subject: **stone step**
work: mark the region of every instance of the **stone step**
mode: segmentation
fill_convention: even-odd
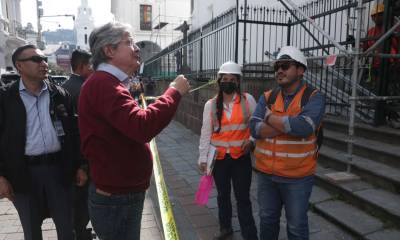
[[[369,139],[373,139],[377,141],[400,146],[400,130],[392,128],[385,126],[376,127],[362,123],[356,123],[354,129],[355,135],[359,137],[363,137]],[[343,133],[348,134],[348,121],[332,116],[327,115],[324,119],[324,129]]]
[[[331,169],[319,166],[316,175],[316,180],[317,184],[332,193],[338,195],[346,201],[366,211],[383,220],[388,224],[395,226],[400,227],[400,195],[381,189],[377,188],[370,184],[362,180],[358,180],[338,183],[330,181],[324,174],[336,171]]]
[[[353,154],[363,157],[389,165],[393,167],[400,168],[400,149],[399,145],[394,145],[377,141],[356,136],[354,139],[353,150]],[[331,147],[344,152],[347,152],[347,134],[342,133],[324,129],[324,140],[323,145]]]
[[[313,207],[314,211],[338,225],[347,231],[354,235],[359,239],[370,239],[367,237],[377,235],[379,232],[380,239],[399,239],[400,235],[400,231],[396,229],[392,229],[388,230],[384,228],[384,224],[381,220],[370,215],[347,203],[343,201],[337,200],[332,200],[319,203],[315,204]],[[390,237],[396,237],[394,238],[388,238]]]
[[[400,239],[400,233],[399,229],[393,228],[385,228],[385,223],[379,219],[343,201],[337,199],[337,196],[335,196],[319,186],[314,186],[310,199],[310,206],[313,211],[354,236],[358,239],[379,240],[385,239],[390,240]],[[355,217],[361,220],[359,221],[355,221]]]
[[[395,193],[400,194],[400,169],[389,166],[379,162],[373,161],[367,158],[364,158],[353,154],[353,159],[351,165],[352,172],[358,175],[365,181],[376,186]],[[321,148],[319,157],[318,162],[324,166],[340,171],[346,170],[347,164],[347,153],[337,150],[325,145]]]

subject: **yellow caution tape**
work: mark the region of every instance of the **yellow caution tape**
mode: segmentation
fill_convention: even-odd
[[[217,80],[211,80],[205,84],[202,85],[196,88],[190,90],[189,93],[191,93],[195,91],[199,90],[209,85],[211,85],[217,82]]]
[[[196,88],[189,90],[189,93],[192,93],[208,86],[209,85],[211,85],[217,82],[217,80],[210,80],[210,81]],[[145,100],[155,100],[159,98],[161,96],[144,96]]]
[[[152,139],[150,143],[151,152],[153,157],[154,163],[153,170],[155,179],[158,198],[163,228],[164,236],[164,240],[179,240],[179,236],[177,230],[171,205],[166,185],[164,179],[161,165],[157,147],[155,140],[156,139]],[[141,98],[144,110],[147,108],[146,99],[142,93]]]

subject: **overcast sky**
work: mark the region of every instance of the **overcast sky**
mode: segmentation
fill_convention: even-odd
[[[81,0],[42,0],[43,6],[44,16],[66,14],[72,14],[76,16],[78,7],[81,5]],[[95,26],[103,24],[110,21],[112,19],[112,15],[110,12],[110,0],[89,0],[88,2],[90,7],[92,8],[92,15],[94,19]],[[42,31],[51,30],[55,30],[59,28],[73,29],[73,22],[72,17],[44,17],[41,19],[42,25]],[[28,22],[32,23],[35,29],[37,29],[36,2],[36,0],[21,0],[21,15],[22,25],[25,26]]]

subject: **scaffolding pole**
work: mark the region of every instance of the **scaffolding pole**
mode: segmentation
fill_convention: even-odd
[[[285,2],[293,8],[298,12],[312,25],[324,36],[342,52],[346,54],[346,55],[350,55],[351,54],[347,49],[342,46],[332,37],[326,32],[318,25],[317,25],[313,19],[312,19],[303,11],[293,2],[290,0],[280,0],[281,2]]]
[[[352,82],[352,96],[350,100],[351,107],[350,108],[350,116],[348,134],[348,141],[347,143],[348,153],[347,157],[348,159],[346,172],[349,173],[351,172],[351,166],[353,159],[354,134],[355,115],[357,94],[357,88],[358,72],[359,64],[360,42],[361,35],[362,13],[363,8],[362,5],[362,1],[359,0],[356,10],[357,13],[356,18],[356,31],[354,53],[353,63]]]

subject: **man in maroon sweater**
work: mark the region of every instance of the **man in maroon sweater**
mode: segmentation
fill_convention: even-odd
[[[85,157],[89,161],[92,183],[89,189],[89,210],[91,221],[95,231],[100,239],[122,240],[129,239],[140,239],[140,224],[146,190],[149,186],[152,169],[152,158],[148,143],[153,138],[170,122],[177,108],[182,95],[186,94],[190,87],[186,78],[182,75],[178,76],[170,85],[163,95],[145,110],[140,108],[130,94],[128,88],[130,79],[140,66],[139,57],[139,49],[134,42],[128,27],[119,23],[109,23],[94,30],[89,37],[89,42],[92,55],[92,61],[95,72],[87,79],[82,88],[79,101],[79,124],[81,136],[82,151]]]

